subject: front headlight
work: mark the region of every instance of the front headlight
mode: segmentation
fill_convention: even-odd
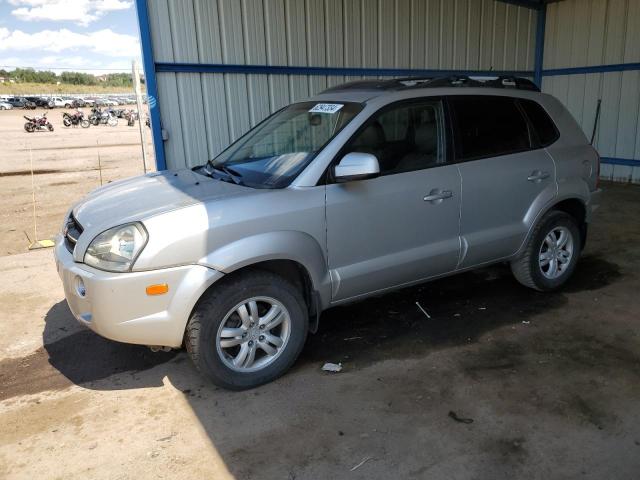
[[[96,236],[88,247],[84,257],[84,263],[92,266],[101,270],[116,272],[123,272],[130,271],[137,257],[146,244],[148,237],[146,230],[141,223],[133,223],[112,228]]]

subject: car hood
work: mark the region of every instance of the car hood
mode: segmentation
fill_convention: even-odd
[[[217,180],[186,169],[184,170],[158,172],[114,182],[96,189],[72,208],[73,214],[85,231],[96,229],[101,231],[119,225],[134,221],[138,221],[162,213],[202,202],[239,195],[247,195],[257,192],[253,189]]]

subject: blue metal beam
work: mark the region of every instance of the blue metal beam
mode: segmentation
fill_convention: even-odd
[[[593,66],[575,67],[542,70],[542,76],[557,76],[566,75],[613,72],[630,71],[640,70],[640,63],[624,63],[620,64],[598,65]]]
[[[155,64],[155,72],[220,73],[255,74],[315,75],[356,76],[390,76],[394,77],[411,76],[435,76],[458,75],[481,75],[492,76],[507,75],[532,77],[533,71],[524,71],[452,70],[412,69],[378,68],[321,67],[284,66],[278,65],[254,65],[220,64],[172,63],[165,63],[161,62]]]
[[[622,165],[636,167],[640,168],[640,160],[611,157],[601,157],[601,163],[603,164]]]
[[[536,37],[534,63],[534,83],[542,90],[543,63],[544,59],[545,30],[546,26],[546,13],[547,9],[545,4],[537,11],[536,28]]]
[[[158,92],[157,88],[155,64],[154,60],[151,36],[148,9],[146,0],[136,0],[136,7],[140,34],[147,98],[150,114],[150,118],[157,170],[164,170],[167,168],[162,132],[160,109],[158,101]]]

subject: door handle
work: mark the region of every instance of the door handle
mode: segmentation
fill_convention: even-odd
[[[433,202],[446,199],[452,197],[453,195],[452,191],[448,190],[444,190],[440,191],[437,189],[435,189],[430,192],[431,193],[422,199],[426,202]]]
[[[539,182],[544,179],[548,178],[550,176],[549,172],[543,171],[533,171],[527,178],[528,181],[533,182]]]

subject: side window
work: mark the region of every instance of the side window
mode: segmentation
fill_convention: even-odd
[[[442,149],[443,119],[441,101],[420,101],[420,103],[403,104],[373,115],[367,122],[364,128],[346,145],[346,152],[360,152],[374,154],[379,161],[381,175],[387,175],[423,169],[435,166],[444,162]]]
[[[514,98],[493,96],[473,96],[461,95],[450,98],[456,133],[456,157],[460,160],[469,160],[518,152],[530,149],[531,145],[528,126],[525,118],[516,104]]]
[[[538,141],[539,146],[543,147],[551,144],[559,138],[559,133],[554,123],[545,110],[537,102],[530,100],[520,99],[519,102],[522,107],[532,126]]]

